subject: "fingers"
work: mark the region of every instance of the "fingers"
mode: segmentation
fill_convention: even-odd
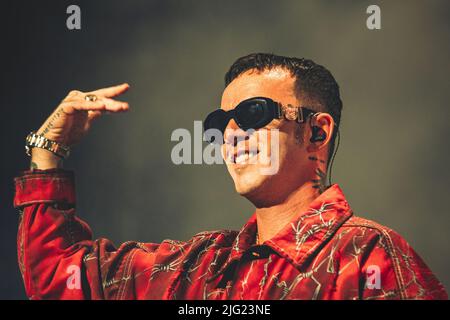
[[[86,129],[88,130],[93,122],[98,118],[105,114],[128,111],[129,107],[127,103],[111,100],[113,101],[111,102],[118,103],[118,106],[112,107],[107,107],[107,104],[105,108],[106,109],[96,110],[89,110],[88,113],[88,120],[86,124]],[[112,110],[113,108],[117,108],[116,110]],[[125,104],[126,106],[122,105]]]
[[[100,98],[96,101],[88,101],[83,99],[75,100],[71,100],[65,101],[59,106],[62,107],[63,112],[67,114],[71,114],[77,111],[100,111],[117,112],[121,112],[128,111],[129,107],[128,103],[107,98]]]
[[[101,111],[88,111],[88,121],[91,122],[101,116],[104,113]]]
[[[105,110],[108,111],[116,112],[127,111],[129,110],[129,104],[126,102],[115,100],[107,98],[101,98],[100,100],[105,103]]]
[[[60,107],[63,112],[67,114],[72,114],[78,111],[100,110],[105,110],[106,106],[105,102],[101,101],[103,100],[98,100],[94,102],[93,101],[79,100],[75,100],[73,101],[64,101],[64,102],[60,104]]]
[[[115,97],[122,94],[128,90],[130,86],[126,83],[123,83],[123,84],[115,86],[105,88],[96,90],[89,93],[92,94],[108,98]]]
[[[111,112],[112,113],[128,111],[129,107],[128,103],[111,99],[110,98],[120,95],[129,89],[129,85],[125,83],[120,85],[101,89],[86,93],[76,90],[71,91],[59,106],[64,113],[68,114],[72,114],[77,111],[97,111],[99,112],[89,113],[94,120],[102,114]],[[92,101],[86,100],[86,95],[92,94],[97,96],[97,101]]]

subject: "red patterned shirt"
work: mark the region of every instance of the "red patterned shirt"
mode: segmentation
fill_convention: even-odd
[[[44,171],[25,172],[15,179],[16,189],[14,205],[22,212],[18,235],[18,258],[27,294],[32,299],[448,299],[445,290],[429,269],[403,238],[391,230],[374,222],[354,216],[339,186],[334,184],[312,202],[307,210],[301,212],[276,235],[261,245],[254,244],[257,228],[255,213],[240,231],[225,230],[202,232],[185,241],[164,240],[160,243],[125,242],[118,249],[107,239],[93,240],[89,226],[75,215],[75,192],[73,171],[53,169]]]

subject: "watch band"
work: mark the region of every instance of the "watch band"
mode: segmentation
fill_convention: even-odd
[[[36,133],[36,132],[32,131],[26,138],[26,143],[25,148],[27,156],[31,156],[31,149],[34,147],[41,148],[47,150],[64,159],[68,157],[70,153],[70,147],[64,145],[48,139],[43,136]]]

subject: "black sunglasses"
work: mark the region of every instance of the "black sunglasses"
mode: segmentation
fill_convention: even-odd
[[[215,141],[215,136],[211,132],[207,133],[209,129],[217,129],[222,133],[222,137],[230,120],[234,119],[237,125],[244,131],[251,129],[258,129],[263,127],[270,123],[273,119],[280,119],[284,118],[288,120],[295,120],[299,123],[305,122],[308,117],[317,112],[304,107],[295,107],[291,105],[284,106],[277,102],[265,97],[254,97],[241,102],[233,109],[229,111],[225,111],[221,109],[216,110],[210,113],[206,118],[204,122],[205,140],[211,143],[223,144],[223,141]]]

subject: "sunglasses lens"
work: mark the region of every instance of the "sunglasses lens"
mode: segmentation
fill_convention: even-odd
[[[224,110],[218,109],[208,115],[203,124],[204,128],[205,140],[211,143],[223,143],[223,138],[222,141],[217,141],[216,137],[220,131],[222,137],[229,120],[229,118]]]
[[[261,97],[251,98],[243,101],[233,110],[227,112],[222,109],[216,110],[209,114],[203,123],[204,129],[205,140],[214,143],[223,144],[223,135],[230,119],[234,119],[239,127],[243,130],[256,129],[262,128],[271,122],[277,116],[277,105],[272,99]]]
[[[235,117],[237,121],[239,126],[244,130],[261,128],[267,124],[265,120],[267,113],[265,110],[266,108],[266,104],[264,100],[258,99],[247,101],[239,105],[236,109],[236,115]]]

